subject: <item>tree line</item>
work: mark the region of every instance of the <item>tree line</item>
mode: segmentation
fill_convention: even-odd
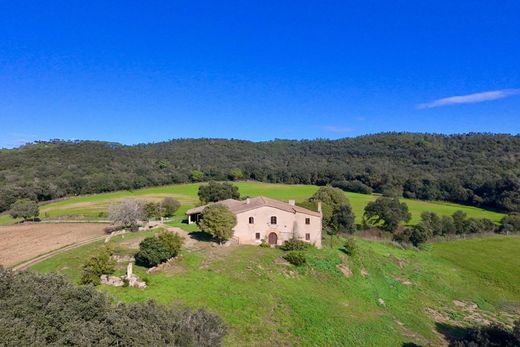
[[[135,189],[166,184],[219,180],[237,180],[246,179],[275,183],[331,185],[349,191],[364,193],[378,192],[388,195],[429,200],[444,200],[495,209],[506,212],[520,211],[520,136],[485,134],[444,135],[404,133],[383,133],[337,140],[278,140],[263,142],[216,139],[179,139],[166,142],[126,146],[114,143],[90,141],[66,141],[56,140],[29,144],[16,149],[0,150],[0,211],[8,210],[16,201],[24,198],[36,201],[43,201],[73,195]]]

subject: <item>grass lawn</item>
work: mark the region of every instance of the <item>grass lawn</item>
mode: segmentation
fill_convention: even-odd
[[[438,345],[441,341],[431,312],[449,317],[450,324],[474,324],[465,309],[454,304],[453,300],[477,304],[476,314],[482,317],[491,317],[505,323],[510,323],[508,314],[520,314],[520,287],[517,282],[520,277],[520,237],[495,236],[488,238],[442,242],[427,246],[424,250],[404,249],[385,242],[357,240],[359,250],[355,256],[349,257],[339,250],[341,243],[337,238],[333,248],[328,247],[329,242],[320,250],[314,249],[307,251],[307,264],[299,268],[280,262],[281,250],[251,246],[212,247],[201,241],[196,248],[184,249],[174,263],[159,273],[147,274],[144,268],[136,266],[134,272],[148,281],[149,286],[144,290],[103,286],[98,288],[113,297],[115,301],[138,302],[152,299],[162,304],[205,308],[220,315],[231,328],[225,345],[234,346],[254,345],[261,346],[290,345],[315,346],[346,345],[381,346],[400,346],[408,341],[423,345]],[[32,266],[32,270],[61,272],[76,282],[79,278],[81,266],[87,256],[103,245],[99,243],[82,247]],[[122,254],[133,253],[125,246],[133,239],[151,235],[153,231],[116,237],[111,241],[116,251]],[[336,268],[339,263],[346,266],[354,273],[348,278]],[[121,264],[121,274],[126,264]]]
[[[187,209],[195,206],[198,202],[197,192],[200,184],[180,184],[129,191],[124,191],[76,197],[41,205],[40,216],[44,218],[57,218],[65,216],[92,219],[100,219],[100,213],[106,213],[109,203],[115,200],[127,198],[137,198],[151,200],[155,200],[170,196],[179,200],[183,204],[177,215],[181,218]],[[303,201],[312,195],[319,187],[308,185],[293,185],[252,182],[236,182],[242,196],[256,196],[261,195],[281,200],[293,199],[297,201]],[[457,210],[463,210],[469,217],[488,218],[497,223],[502,219],[503,214],[474,207],[445,202],[425,201],[406,199],[401,200],[407,203],[412,214],[411,224],[418,222],[422,211],[436,212],[440,215],[450,215]],[[346,194],[352,205],[356,218],[357,223],[361,223],[364,208],[367,203],[376,199],[377,195],[367,195],[347,192]],[[0,225],[11,222],[8,216],[0,216]]]

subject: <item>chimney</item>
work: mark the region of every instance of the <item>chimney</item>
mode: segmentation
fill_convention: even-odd
[[[295,206],[295,200],[289,200],[288,203],[289,205],[294,206]]]
[[[322,214],[322,205],[321,201],[318,201],[317,204],[317,208],[319,213]]]
[[[250,198],[246,198],[246,204],[250,204]]]

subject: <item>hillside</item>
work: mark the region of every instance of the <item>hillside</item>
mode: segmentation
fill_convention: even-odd
[[[520,293],[516,279],[520,277],[520,258],[517,250],[520,246],[520,238],[497,236],[490,238],[444,242],[434,244],[420,251],[413,249],[401,249],[390,243],[357,239],[359,249],[357,255],[350,257],[339,250],[339,241],[334,247],[308,251],[308,263],[300,269],[281,261],[282,250],[249,246],[211,247],[207,242],[191,240],[179,258],[158,273],[146,274],[144,268],[136,267],[135,271],[148,281],[149,287],[144,290],[101,286],[100,290],[107,292],[118,302],[140,302],[152,299],[162,304],[178,306],[201,307],[220,315],[231,328],[225,345],[234,346],[252,345],[263,346],[296,345],[309,346],[352,345],[375,346],[400,346],[407,342],[422,345],[438,345],[450,337],[449,332],[495,321],[508,325],[520,315]],[[64,253],[32,266],[33,270],[46,272],[58,271],[76,282],[79,278],[81,264],[101,246],[100,242]],[[117,254],[132,254],[137,244],[143,237],[155,232],[149,231],[114,238],[112,242]],[[337,267],[341,264],[346,275]],[[125,271],[122,264],[118,273]]]
[[[112,143],[88,141],[70,142],[59,141],[41,142],[10,150],[0,150],[0,211],[6,210],[17,198],[26,197],[43,201],[71,195],[97,193],[203,180],[250,179],[264,182],[298,184],[324,184],[331,183],[348,191],[401,194],[405,197],[426,200],[444,200],[507,211],[520,211],[520,136],[476,134],[446,136],[442,135],[403,133],[385,133],[338,140],[278,140],[265,142],[213,139],[180,139],[167,142],[126,146]]]
[[[139,189],[131,191],[122,191],[81,196],[44,204],[40,207],[40,215],[43,220],[61,218],[94,220],[99,219],[106,219],[108,207],[111,202],[127,198],[133,198],[152,201],[171,196],[183,203],[177,214],[179,218],[183,218],[183,212],[199,203],[197,194],[200,183],[191,183]],[[286,201],[292,199],[301,202],[307,199],[316,192],[319,186],[307,185],[272,184],[256,182],[234,182],[242,196],[257,196],[261,195]],[[411,225],[417,223],[423,211],[434,212],[440,215],[451,215],[458,210],[465,212],[469,217],[480,218],[487,218],[498,224],[504,214],[475,207],[440,201],[425,201],[402,198],[409,208],[412,215]],[[351,204],[356,217],[356,222],[361,224],[364,208],[367,203],[376,199],[377,195],[347,192],[345,193]],[[6,215],[0,215],[0,225],[14,223],[13,219]]]

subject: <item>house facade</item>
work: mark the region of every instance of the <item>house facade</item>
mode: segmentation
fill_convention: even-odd
[[[319,248],[321,246],[322,232],[322,218],[321,207],[318,208],[319,212],[309,210],[295,205],[295,201],[284,202],[264,197],[256,197],[243,200],[228,199],[216,203],[224,205],[236,216],[237,223],[234,229],[234,234],[233,239],[239,244],[245,244],[258,245],[264,240],[271,245],[281,245],[285,241],[294,238],[299,239],[312,244]],[[187,210],[188,223],[195,223],[200,217],[204,209],[207,205]]]

